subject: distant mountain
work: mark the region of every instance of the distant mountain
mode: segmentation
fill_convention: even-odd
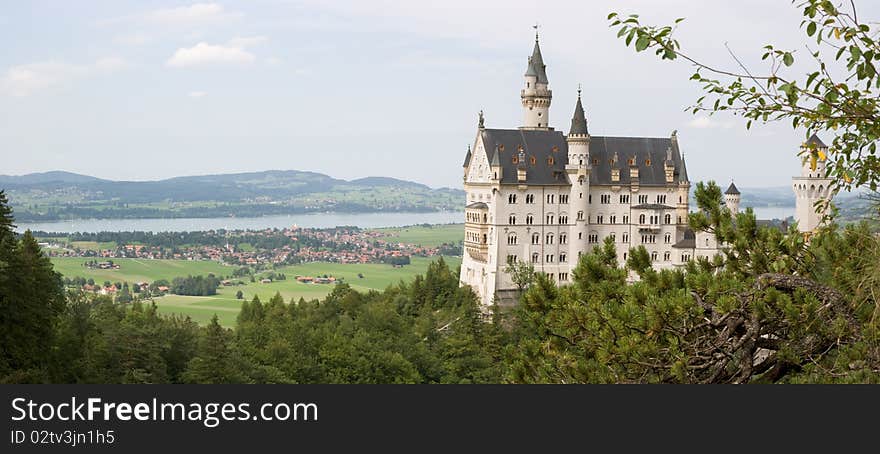
[[[59,183],[83,183],[105,181],[98,178],[69,172],[63,171],[49,171],[51,172],[35,173],[18,176],[14,176],[0,175],[0,184],[2,186],[19,184],[24,185],[32,184]]]
[[[350,184],[368,186],[387,186],[410,187],[415,187],[425,189],[430,189],[428,186],[418,183],[387,177],[366,177],[349,181]]]
[[[354,212],[397,211],[433,211],[459,209],[465,193],[461,190],[444,188],[434,189],[420,183],[385,177],[370,177],[347,181],[319,173],[293,170],[272,170],[256,172],[176,177],[157,181],[114,181],[66,172],[51,172],[18,176],[0,176],[0,189],[7,190],[18,220],[49,220],[92,217],[99,218],[190,217],[243,216],[324,211]]]

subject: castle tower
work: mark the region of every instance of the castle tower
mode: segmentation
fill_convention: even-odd
[[[572,238],[570,252],[572,257],[578,257],[588,250],[587,238],[582,237],[578,240],[578,232],[583,232],[587,227],[589,212],[588,199],[589,201],[591,167],[589,154],[590,138],[581,98],[581,91],[579,87],[577,101],[571,122],[571,128],[566,139],[568,147],[568,163],[565,169],[571,184],[569,192],[569,199],[571,204],[572,220],[569,230],[569,237]],[[572,259],[571,271],[577,266],[578,260]],[[584,213],[584,216],[576,216],[578,212]],[[587,194],[587,198],[583,198],[583,194]]]
[[[726,192],[725,190],[724,198],[726,206],[731,213],[735,214],[739,212],[741,193],[732,181]]]
[[[819,226],[825,214],[824,207],[815,207],[818,201],[829,201],[833,195],[830,188],[832,180],[826,177],[826,163],[828,148],[814,133],[801,147],[804,152],[804,158],[801,170],[801,175],[792,178],[794,191],[796,196],[796,208],[795,217],[798,224],[798,229],[802,232],[812,232]]]
[[[522,129],[549,130],[549,110],[552,98],[552,92],[549,88],[549,83],[538,40],[538,35],[536,32],[534,49],[532,55],[529,59],[526,73],[524,74],[525,86],[521,91],[521,97],[524,115]]]

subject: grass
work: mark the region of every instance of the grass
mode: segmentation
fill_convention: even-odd
[[[102,251],[100,250],[115,249],[116,247],[116,242],[105,242],[83,241],[74,241],[70,243],[72,247],[75,247],[83,250]]]
[[[386,234],[386,241],[394,241],[402,243],[413,244],[429,247],[434,247],[444,243],[458,244],[464,238],[464,229],[462,224],[449,224],[447,225],[415,226],[407,227],[378,229],[376,230]]]
[[[189,317],[201,324],[207,323],[215,313],[222,324],[229,327],[233,326],[242,301],[235,298],[236,291],[241,290],[246,300],[250,300],[256,295],[263,301],[268,301],[276,292],[281,294],[287,302],[301,298],[308,300],[324,298],[333,288],[333,284],[304,284],[295,280],[295,275],[314,276],[331,275],[347,283],[357,290],[366,291],[371,289],[382,290],[394,283],[411,280],[414,276],[424,273],[434,258],[413,257],[410,265],[398,268],[383,264],[342,264],[317,262],[279,268],[276,272],[284,273],[288,279],[261,285],[258,275],[256,283],[250,283],[248,279],[241,279],[246,285],[221,287],[216,295],[203,297],[172,295],[154,298],[160,312],[181,314]],[[120,265],[120,270],[102,270],[85,268],[83,263],[92,259],[84,258],[52,258],[55,269],[67,277],[78,277],[91,278],[100,284],[108,280],[112,282],[124,282],[153,281],[159,279],[171,280],[175,277],[213,273],[218,276],[230,276],[235,267],[208,261],[113,259]],[[460,257],[443,257],[453,270],[460,265]],[[364,278],[358,277],[359,272]]]

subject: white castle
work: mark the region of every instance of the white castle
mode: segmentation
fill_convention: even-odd
[[[696,257],[709,257],[719,253],[714,235],[691,230],[687,223],[690,183],[676,134],[662,138],[590,136],[579,90],[568,136],[550,126],[552,94],[536,34],[533,53],[529,59],[520,96],[523,108],[523,125],[515,129],[486,129],[481,111],[475,140],[464,161],[464,189],[466,193],[466,222],[460,285],[473,287],[484,307],[492,304],[496,295],[502,303],[515,301],[518,289],[505,269],[507,264],[519,261],[530,262],[537,272],[544,273],[561,285],[570,282],[579,257],[610,237],[617,246],[617,257],[625,262],[630,248],[644,245],[657,269],[682,266]],[[809,231],[818,225],[820,216],[809,210],[819,198],[829,196],[823,161],[821,171],[805,163],[803,175],[794,179],[797,202],[797,216],[802,230]],[[740,193],[732,183],[724,195],[727,208],[734,212],[739,211]]]

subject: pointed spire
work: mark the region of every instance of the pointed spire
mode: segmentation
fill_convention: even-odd
[[[587,121],[586,120],[581,98],[581,89],[579,85],[578,92],[578,97],[574,113],[571,124],[571,128],[568,135],[588,135]]]
[[[546,66],[544,63],[539,44],[537,32],[536,33],[536,37],[535,44],[532,55],[529,59],[529,64],[525,76],[532,76],[536,77],[538,83],[545,84],[549,84],[546,72]],[[537,26],[535,26],[535,27],[537,31]]]
[[[735,185],[733,181],[731,181],[731,183],[727,190],[725,192],[726,195],[739,195],[741,194],[737,187]]]
[[[500,151],[496,150],[490,163],[490,166],[495,167],[500,166]]]
[[[470,145],[468,145],[468,148],[466,156],[464,162],[463,167],[468,167],[469,164],[472,157],[472,153]]]

